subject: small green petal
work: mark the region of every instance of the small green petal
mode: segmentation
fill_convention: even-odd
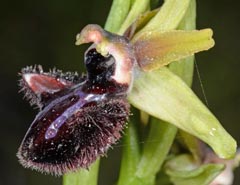
[[[114,0],[112,4],[111,9],[108,16],[105,26],[105,29],[108,31],[112,31],[110,32],[116,33],[119,29],[127,16],[129,12],[131,3],[131,0]]]
[[[125,20],[121,26],[120,31],[119,29],[118,34],[122,35],[132,23],[136,20],[140,13],[141,14],[143,13],[149,8],[150,4],[150,0],[135,0],[133,5],[132,6],[131,10],[130,10],[128,15]]]
[[[125,36],[131,40],[134,35],[135,34],[140,30],[155,16],[159,10],[160,9],[156,9],[152,11],[147,11],[146,13],[139,15],[137,19],[131,24],[125,32],[124,35]]]
[[[146,71],[153,70],[157,69],[170,63],[193,55],[195,53],[205,50],[207,50],[214,46],[214,41],[212,38],[213,33],[211,29],[204,29],[199,31],[195,30],[193,31],[173,30],[175,31],[158,32],[157,30],[153,31],[142,32],[135,37],[134,37],[132,42],[134,45],[138,63],[141,68]]]
[[[129,95],[129,99],[132,105],[158,118],[173,124],[179,128],[199,138],[212,147],[219,157],[224,158],[230,158],[234,156],[236,151],[236,141],[228,134],[215,117],[182,80],[165,67],[164,67],[159,70],[139,74],[139,76],[134,82],[132,91]]]
[[[171,181],[176,185],[194,185],[192,184],[201,185],[209,185],[215,178],[218,175],[222,172],[224,168],[224,164],[208,164],[197,167],[194,163],[192,158],[188,155],[182,155],[172,159],[166,163],[166,167],[165,168],[166,172],[170,177]]]
[[[163,31],[176,29],[186,12],[188,8],[190,1],[191,0],[169,0],[165,2],[156,16],[144,27],[143,31],[156,30]]]

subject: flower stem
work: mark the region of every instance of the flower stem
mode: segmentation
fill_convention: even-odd
[[[112,32],[117,33],[128,14],[130,9],[131,4],[131,0],[114,0],[112,4],[111,9],[108,16],[105,26],[105,29],[108,31]]]
[[[160,170],[163,163],[170,149],[176,134],[177,130],[177,128],[171,124],[169,124],[160,120],[156,118],[152,117],[150,123],[150,130],[149,135],[146,141],[145,142],[142,156],[140,162],[138,166],[138,169],[135,175],[139,180],[140,178],[142,182],[146,182],[143,184],[154,184],[155,178],[158,171]]]
[[[121,168],[118,183],[118,185],[126,185],[130,184],[131,181],[135,174],[140,158],[139,142],[137,134],[136,122],[137,123],[139,122],[136,120],[132,120],[129,124],[128,128],[126,129],[125,134],[123,141],[123,149],[121,163]],[[134,117],[137,118],[136,114],[135,113]]]
[[[128,17],[127,15],[126,19],[121,26],[119,32],[118,30],[118,34],[122,35],[126,30],[140,14],[143,13],[149,8],[150,4],[150,0],[135,0],[133,5],[132,6],[131,10],[129,12]]]
[[[63,185],[97,185],[98,179],[98,172],[100,160],[97,160],[95,163],[90,166],[89,170],[84,169],[80,169],[78,172],[74,173],[65,174],[63,178]]]

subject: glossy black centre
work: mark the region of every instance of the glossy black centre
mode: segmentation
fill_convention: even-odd
[[[93,48],[88,51],[85,56],[85,64],[87,72],[87,80],[85,86],[84,84],[83,91],[84,91],[88,93],[101,94],[105,93],[110,94],[117,94],[126,92],[128,88],[128,84],[120,84],[111,78],[114,74],[116,66],[116,62],[114,58],[110,55],[107,57],[102,56],[101,54],[97,52],[95,48]]]
[[[99,83],[103,82],[105,79],[105,81],[111,79],[109,78],[113,75],[115,68],[115,62],[114,58],[110,55],[107,57],[102,56],[101,54],[97,52],[95,48],[91,49],[90,49],[85,56],[85,63],[86,69],[88,73],[88,79],[92,81],[95,81]]]

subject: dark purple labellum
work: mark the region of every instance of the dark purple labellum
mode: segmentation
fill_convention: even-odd
[[[115,60],[110,56],[106,58],[97,53],[95,49],[90,49],[86,55],[85,62],[87,70],[87,77],[80,78],[76,73],[63,73],[60,71],[54,70],[48,73],[44,73],[41,67],[34,68],[28,67],[22,70],[22,77],[20,84],[30,102],[39,106],[41,110],[36,117],[25,136],[17,154],[21,164],[24,166],[43,172],[57,175],[61,175],[67,172],[76,170],[80,168],[86,168],[100,156],[104,155],[110,146],[115,143],[121,137],[121,133],[129,116],[129,105],[126,99],[126,94],[129,84],[118,84],[111,78],[115,69]]]

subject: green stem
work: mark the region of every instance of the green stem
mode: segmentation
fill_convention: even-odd
[[[137,121],[131,121],[129,124],[128,128],[126,129],[125,134],[123,141],[123,149],[121,163],[121,168],[118,183],[116,184],[121,185],[129,185],[132,180],[137,169],[137,166],[139,162],[140,157],[139,142],[137,134],[137,130],[136,126]],[[133,116],[136,117],[136,115]]]
[[[146,182],[143,184],[154,184],[154,181],[157,173],[160,169],[170,149],[176,134],[177,130],[177,128],[171,124],[169,124],[158,119],[152,117],[151,119],[150,126],[150,130],[149,135],[146,141],[145,141],[143,153],[140,162],[138,166],[138,169],[135,175],[139,180],[140,178],[142,182]]]
[[[111,9],[106,22],[105,27],[106,30],[112,32],[117,33],[125,19],[128,15],[132,1],[131,3],[131,0],[114,0],[112,4]]]
[[[79,170],[78,172],[74,173],[65,174],[63,177],[63,185],[97,185],[98,179],[98,172],[100,160],[97,160],[95,163],[90,166],[89,170],[83,169]]]
[[[120,28],[120,31],[119,29],[118,34],[122,35],[126,30],[134,21],[141,13],[143,13],[149,8],[150,4],[150,0],[135,0],[133,5],[132,6],[132,7],[128,15]]]
[[[142,32],[152,30],[157,30],[161,31],[170,30],[176,29],[180,22],[184,16],[186,12],[186,10],[189,5],[189,2],[192,0],[165,0],[164,4],[161,7],[161,11],[158,12],[141,31]]]

